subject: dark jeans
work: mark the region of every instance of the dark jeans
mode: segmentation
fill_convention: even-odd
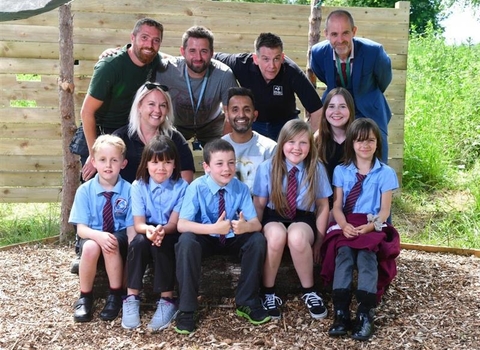
[[[275,141],[277,141],[280,131],[284,125],[287,121],[283,121],[278,123],[266,122],[261,122],[258,121],[254,122],[252,127],[254,131],[255,131],[265,136],[270,138]],[[291,119],[298,119],[298,117],[295,117]]]
[[[178,240],[179,234],[167,234],[163,239],[160,247],[155,246],[144,234],[137,234],[134,239],[130,242],[128,249],[127,262],[128,275],[127,280],[127,287],[133,289],[139,290],[143,288],[143,277],[147,266],[152,260],[154,265],[154,284],[153,289],[154,293],[173,291],[175,283],[175,256],[174,247]]]
[[[223,113],[214,120],[206,124],[197,127],[195,131],[193,125],[186,128],[178,125],[176,125],[176,129],[188,140],[196,136],[198,140],[201,144],[203,148],[206,143],[221,138],[223,133],[225,118]]]
[[[175,246],[177,267],[176,271],[179,288],[179,310],[186,312],[194,312],[198,307],[198,303],[197,299],[201,272],[201,262],[202,258],[215,254],[233,254],[238,255],[241,259],[241,274],[236,291],[235,297],[237,305],[254,306],[258,304],[258,296],[263,268],[266,252],[266,241],[263,235],[259,232],[249,233],[235,236],[227,239],[226,245],[221,245],[218,238],[207,235],[197,235],[191,232],[181,233],[178,243]]]

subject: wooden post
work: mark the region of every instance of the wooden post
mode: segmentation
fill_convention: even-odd
[[[60,242],[65,243],[73,238],[73,226],[68,223],[68,220],[76,190],[79,184],[79,171],[80,165],[78,157],[70,152],[69,147],[71,141],[76,130],[74,103],[74,69],[73,46],[73,18],[71,14],[71,4],[59,6],[59,66],[60,68],[58,81],[59,91],[59,107],[61,115],[62,142],[63,156],[63,177],[60,232]]]
[[[307,78],[311,81],[315,88],[317,87],[316,82],[316,77],[310,67],[310,63],[311,51],[312,46],[319,42],[320,34],[320,27],[322,15],[321,10],[321,4],[323,0],[311,0],[311,12],[309,18],[309,23],[308,44],[307,55],[306,72]],[[310,121],[310,114],[305,109],[305,120]],[[318,129],[320,126],[319,122]]]
[[[310,81],[316,86],[316,77],[310,67],[311,47],[320,41],[320,29],[322,17],[322,13],[321,6],[323,0],[311,0],[311,11],[309,19],[308,47],[307,54],[307,59],[306,74]]]

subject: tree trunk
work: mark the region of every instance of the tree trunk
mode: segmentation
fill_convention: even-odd
[[[315,75],[311,69],[310,66],[311,49],[315,44],[319,42],[320,36],[320,28],[321,24],[322,16],[321,4],[323,0],[311,0],[311,13],[309,19],[308,49],[307,52],[307,61],[306,74],[310,81],[316,86],[316,79]]]
[[[59,107],[61,115],[62,142],[63,156],[63,174],[62,195],[61,214],[60,237],[60,242],[65,243],[73,238],[73,226],[68,223],[68,220],[76,190],[79,184],[80,163],[78,157],[70,152],[69,147],[71,141],[76,130],[75,114],[74,107],[74,72],[73,43],[73,18],[71,14],[71,4],[59,6],[59,59],[60,67],[58,83],[59,89]]]

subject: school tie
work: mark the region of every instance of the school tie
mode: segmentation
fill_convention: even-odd
[[[346,69],[346,63],[344,62],[341,63],[341,68],[343,79],[345,83],[346,86],[343,87],[347,88],[348,86],[348,79]]]
[[[363,181],[365,180],[366,176],[359,173],[356,174],[357,181],[352,188],[346,199],[344,207],[344,211],[345,215],[352,213],[354,205],[358,199],[359,195],[361,194]]]
[[[221,189],[218,191],[219,197],[219,216],[223,215],[222,214],[225,210],[225,202],[224,197],[225,189]],[[225,235],[221,235],[220,234],[219,239],[221,245],[225,245],[226,241],[226,237]]]
[[[295,217],[296,211],[297,189],[298,186],[296,176],[297,171],[298,173],[298,168],[296,167],[292,167],[288,174],[287,191],[287,205],[288,205],[286,213],[287,218],[292,219]]]
[[[113,233],[114,229],[113,210],[111,200],[114,193],[115,192],[103,192],[104,198],[105,196],[106,201],[103,208],[103,231],[106,232]]]

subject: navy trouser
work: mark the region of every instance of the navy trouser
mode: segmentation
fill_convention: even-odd
[[[288,120],[284,120],[284,121],[276,123],[255,121],[252,126],[252,129],[257,132],[275,141],[277,141],[280,131],[285,124]],[[298,118],[297,114],[295,116],[290,119],[298,119]]]
[[[252,306],[258,305],[258,296],[266,252],[266,241],[263,235],[259,232],[242,234],[228,239],[225,245],[221,245],[217,237],[206,235],[199,235],[189,232],[181,234],[178,242],[175,246],[176,260],[177,265],[176,269],[177,279],[179,286],[179,311],[192,312],[198,308],[198,303],[197,299],[201,272],[201,259],[214,254],[233,254],[238,255],[241,259],[241,274],[236,291],[235,297],[237,305]]]
[[[143,277],[148,263],[153,261],[154,269],[154,281],[153,292],[158,293],[174,290],[175,280],[175,254],[174,247],[178,240],[179,234],[168,234],[164,236],[160,247],[155,246],[144,234],[137,234],[130,243],[128,248],[127,263],[127,287],[133,289],[141,290],[143,287]]]
[[[370,293],[377,293],[378,271],[378,265],[376,253],[371,251],[354,249],[347,246],[342,246],[337,250],[337,254],[335,260],[335,267],[333,283],[333,290],[340,289],[349,289],[350,291],[353,277],[353,270],[356,264],[358,272],[358,277],[357,290],[361,290]]]

